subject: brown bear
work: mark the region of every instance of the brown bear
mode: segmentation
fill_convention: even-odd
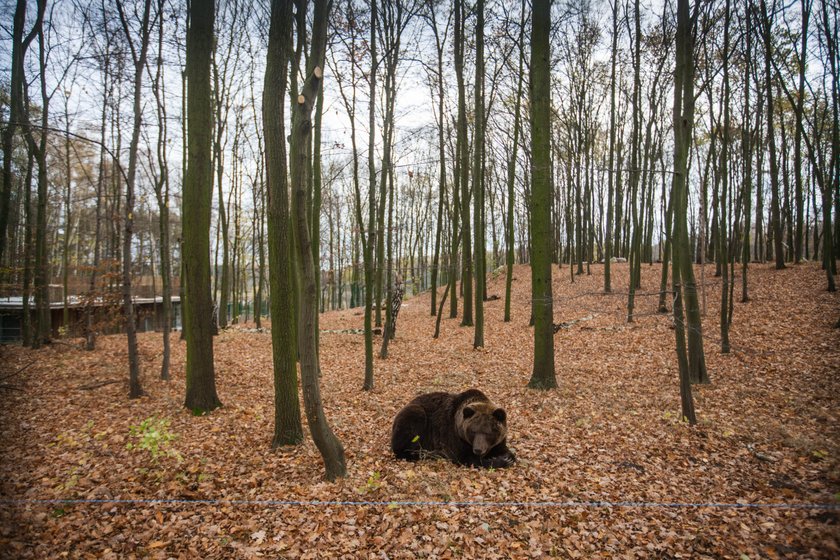
[[[471,389],[459,394],[436,392],[423,394],[415,398],[396,415],[392,429],[391,447],[397,458],[412,461],[416,461],[424,457],[444,457],[456,464],[489,468],[502,468],[511,466],[515,461],[515,456],[506,446],[507,431],[506,412],[492,403],[482,392],[476,389]]]

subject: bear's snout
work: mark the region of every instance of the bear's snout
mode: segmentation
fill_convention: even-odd
[[[473,453],[480,457],[484,457],[491,448],[490,442],[487,438],[483,437],[479,437],[474,439],[472,447],[473,447]]]

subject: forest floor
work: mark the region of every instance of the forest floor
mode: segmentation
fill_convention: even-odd
[[[301,446],[272,450],[273,391],[270,335],[234,326],[214,339],[218,394],[224,407],[199,418],[183,408],[185,345],[173,336],[172,382],[158,380],[162,344],[158,333],[140,334],[145,398],[128,400],[125,337],[101,336],[96,352],[84,352],[75,339],[34,351],[15,346],[0,347],[0,557],[27,558],[450,558],[837,558],[840,554],[840,334],[840,294],[825,292],[826,279],[813,262],[776,272],[769,264],[749,267],[750,303],[735,302],[731,354],[720,354],[718,318],[721,282],[710,265],[705,270],[707,309],[702,329],[711,384],[693,387],[699,424],[691,428],[681,420],[672,315],[656,313],[657,296],[637,296],[637,320],[626,323],[627,264],[613,265],[613,295],[602,295],[603,265],[570,282],[569,268],[554,269],[555,322],[570,323],[555,334],[558,389],[544,392],[526,388],[532,367],[532,330],[529,326],[530,268],[515,267],[513,321],[504,324],[504,272],[493,279],[487,293],[502,299],[486,302],[485,349],[472,350],[473,330],[444,317],[440,339],[434,340],[428,293],[404,302],[389,359],[375,361],[375,390],[363,392],[363,336],[342,330],[362,328],[361,309],[331,312],[321,316],[322,392],[326,415],[346,450],[348,476],[333,484],[324,480],[322,461],[309,436]],[[411,463],[394,460],[388,445],[393,415],[417,393],[435,390],[456,392],[476,386],[509,412],[509,443],[519,460],[510,470],[475,470],[436,460]],[[148,430],[145,450],[131,429],[152,416],[169,422],[168,427]],[[643,266],[642,293],[658,292],[660,266]],[[786,507],[805,504],[831,504],[822,508]]]

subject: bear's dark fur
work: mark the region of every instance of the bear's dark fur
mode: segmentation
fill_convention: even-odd
[[[420,395],[413,400],[396,415],[392,429],[391,447],[397,458],[415,461],[427,456],[445,457],[456,464],[490,468],[502,468],[510,466],[515,462],[515,456],[506,446],[507,427],[505,410],[495,405],[479,390],[471,389],[459,394],[436,392]]]

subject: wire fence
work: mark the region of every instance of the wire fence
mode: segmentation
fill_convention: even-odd
[[[658,502],[636,501],[480,501],[391,500],[285,500],[231,499],[0,499],[0,505],[11,506],[111,505],[136,507],[165,506],[293,507],[373,507],[384,508],[419,507],[463,508],[536,509],[731,509],[754,510],[805,510],[840,511],[840,504],[798,502],[792,503],[704,502]]]

